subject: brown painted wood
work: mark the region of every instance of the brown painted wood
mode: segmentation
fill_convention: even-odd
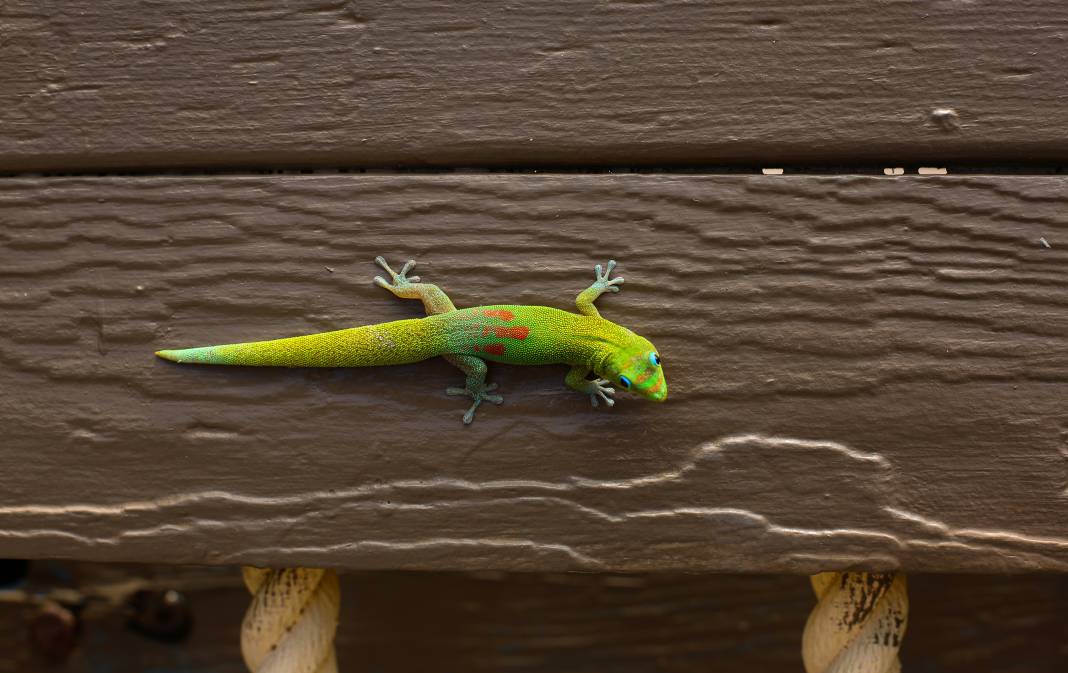
[[[580,673],[595,671],[686,673],[711,670],[797,673],[800,669],[800,638],[813,598],[806,577],[758,575],[650,575],[362,572],[342,575],[342,619],[338,634],[338,655],[343,670],[406,673],[436,669],[526,673]],[[1055,673],[1068,665],[1068,578],[1063,575],[998,576],[976,575],[915,575],[909,577],[911,616],[902,656],[906,670],[948,673],[993,670],[1014,673]],[[114,595],[115,589],[146,581],[157,587],[182,591],[193,611],[193,630],[188,641],[170,644],[147,639],[125,628],[127,613],[95,603],[85,613],[82,643],[60,671],[79,673],[106,669],[115,673],[140,673],[147,669],[194,673],[243,673],[239,647],[239,627],[249,599],[235,574],[229,574],[230,586],[219,586],[220,574],[180,568],[127,569],[74,566],[75,587]],[[0,639],[14,644],[0,660],[0,671],[35,673],[57,669],[34,665],[29,652],[21,652],[26,613],[0,602]]]
[[[1068,409],[1068,184],[1064,178],[816,178],[652,176],[456,176],[413,177],[324,176],[11,179],[0,182],[0,474],[0,555],[138,561],[323,565],[353,568],[812,571],[849,566],[949,571],[1062,570],[1068,567]],[[613,410],[597,409],[562,385],[563,367],[492,367],[507,402],[481,411],[473,427],[461,427],[462,401],[442,394],[459,373],[443,361],[365,370],[286,370],[183,367],[153,359],[154,349],[276,337],[421,315],[417,302],[400,302],[371,283],[375,255],[420,259],[422,277],[441,284],[459,306],[508,301],[569,307],[598,262],[617,257],[627,289],[600,301],[602,313],[653,339],[663,355],[672,397],[662,406],[624,398]]]
[[[593,165],[845,163],[1049,161],[1059,165],[1066,151],[1068,6],[1050,1],[989,2],[840,0],[815,2],[727,0],[717,2],[619,1],[585,3],[562,0],[492,3],[293,1],[266,7],[252,0],[181,2],[10,0],[0,15],[0,171],[20,171],[227,165],[383,166],[552,164]]]

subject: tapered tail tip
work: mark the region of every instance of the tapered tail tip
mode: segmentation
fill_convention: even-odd
[[[154,352],[156,356],[165,360],[175,362],[179,362],[178,355],[178,351],[172,350],[162,350]]]

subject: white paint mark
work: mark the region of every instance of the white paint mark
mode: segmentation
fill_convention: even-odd
[[[762,168],[762,173],[765,175],[781,175],[784,173],[784,169],[780,168]]]
[[[917,172],[921,175],[946,175],[948,172],[946,168],[942,167],[920,167]]]
[[[956,131],[961,128],[961,124],[959,116],[955,110],[948,108],[939,108],[931,111],[929,115],[929,121],[942,130],[948,132]]]
[[[745,450],[753,445],[786,450],[806,449],[836,453],[861,463],[873,463],[885,469],[890,468],[890,462],[880,454],[863,452],[835,442],[795,439],[752,434],[730,436],[701,445],[688,460],[671,470],[618,480],[603,480],[573,477],[561,482],[510,479],[479,482],[441,477],[417,480],[401,480],[385,483],[363,484],[340,490],[317,491],[279,496],[260,496],[217,490],[169,494],[150,500],[139,500],[110,504],[75,503],[63,505],[0,505],[0,516],[26,515],[47,516],[91,515],[102,516],[126,516],[139,512],[154,512],[206,502],[257,507],[282,507],[292,505],[310,506],[316,503],[328,503],[385,493],[447,489],[471,492],[484,492],[521,489],[535,491],[571,492],[582,489],[613,490],[635,489],[657,484],[675,482],[696,469],[704,458],[732,450]]]
[[[893,507],[886,506],[883,510],[900,519],[919,524],[935,532],[942,534],[948,533],[949,527],[941,522],[926,518],[918,514]]]
[[[904,175],[905,171],[904,167],[887,167],[883,169],[884,175],[893,176],[900,175]]]

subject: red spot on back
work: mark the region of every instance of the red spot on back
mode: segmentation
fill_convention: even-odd
[[[510,321],[514,319],[514,313],[507,310],[497,310],[492,309],[488,310],[484,310],[483,314],[488,317],[494,317],[499,318],[505,321]]]
[[[510,338],[522,340],[527,338],[530,330],[527,326],[520,326],[516,327],[498,327],[494,328],[495,335],[499,338]]]
[[[505,350],[504,345],[502,344],[489,344],[484,347],[484,352],[494,355],[503,355]]]

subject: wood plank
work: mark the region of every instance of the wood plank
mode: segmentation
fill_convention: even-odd
[[[1036,0],[1007,3],[893,1],[874,8],[866,1],[724,0],[716,3],[623,0],[590,4],[559,0],[500,3],[292,1],[268,7],[252,0],[181,2],[9,0],[0,17],[0,172],[192,166],[635,165],[680,164],[768,166],[795,163],[890,165],[914,162],[1047,162],[1059,166],[1067,148],[1068,49],[1068,6]]]
[[[658,671],[681,673],[715,670],[795,673],[800,670],[800,638],[813,598],[806,577],[747,575],[627,575],[583,573],[560,574],[360,572],[342,575],[342,619],[338,634],[338,657],[345,670],[390,673],[421,673],[449,662],[448,669],[476,672],[567,673],[612,670],[620,673]],[[911,615],[901,657],[907,670],[970,673],[978,669],[1025,673],[1062,670],[1068,659],[1068,576],[1035,574],[1030,576],[920,575],[909,576]],[[194,613],[191,639],[177,644],[151,641],[125,628],[126,615],[120,611],[87,610],[84,642],[63,669],[68,673],[92,673],[105,667],[114,673],[171,670],[187,673],[242,673],[238,630],[249,599],[237,576],[231,573],[229,586],[220,587],[218,569],[206,578],[202,569],[176,567],[129,569],[68,566],[82,590],[99,591],[146,581],[162,588],[183,591]],[[26,618],[0,601],[0,638],[15,643],[14,658],[30,659],[29,653],[21,654]]]
[[[1068,409],[1068,210],[1065,178],[955,177],[459,176],[310,176],[11,179],[0,182],[0,425],[3,429],[0,556],[409,569],[812,571],[847,566],[949,571],[1063,570],[1068,567]],[[442,393],[459,375],[441,360],[394,368],[351,370],[230,369],[172,365],[151,357],[158,348],[270,338],[421,315],[417,302],[400,302],[372,284],[375,254],[421,260],[421,276],[442,285],[459,306],[511,302],[571,307],[576,292],[590,283],[593,263],[619,258],[627,289],[601,301],[602,313],[653,339],[663,356],[672,397],[662,406],[624,398],[613,410],[597,409],[562,385],[563,368],[493,366],[490,377],[505,393],[505,405],[483,409],[471,428],[460,425],[463,402]]]

